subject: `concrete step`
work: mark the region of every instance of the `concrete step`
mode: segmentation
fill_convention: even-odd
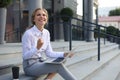
[[[12,44],[3,45],[3,47],[1,47],[0,54],[0,61],[1,67],[2,65],[15,64],[20,64],[22,61],[22,51],[21,47],[22,49],[20,42],[19,44],[15,44],[15,42],[12,46]],[[59,45],[57,42],[55,46],[55,43],[52,43],[53,49],[53,50],[58,51],[68,51],[68,42],[66,42],[62,45],[61,46],[59,42]],[[87,43],[82,41],[82,45],[80,41],[79,40],[79,44],[76,45],[76,43],[74,43],[73,48],[76,46],[83,46],[90,45],[93,43]],[[8,51],[9,50],[11,51]]]
[[[0,75],[3,75],[8,73],[12,71],[11,70],[10,68],[14,65],[12,64],[6,64],[8,65],[4,65],[0,66]]]
[[[81,55],[80,53],[76,53],[76,55],[72,58],[71,59],[68,59],[67,63],[66,63],[66,65],[68,68],[79,63],[83,64],[82,63],[86,63],[92,60],[94,57],[97,61],[96,56],[97,56],[97,54],[92,54],[92,53],[94,53],[94,49],[92,53],[84,54],[84,55]],[[104,50],[102,50],[102,53],[100,53],[105,55],[105,53],[107,54],[108,52],[110,52],[110,49],[111,49],[111,51],[118,49],[118,46],[115,46],[115,47],[114,46],[111,46],[112,47],[104,48]],[[60,78],[57,76],[54,80],[62,80],[62,78]],[[39,80],[42,80],[43,79],[43,77],[40,77]],[[78,80],[82,80],[78,78]],[[111,56],[111,57],[114,57],[114,56]],[[75,72],[78,71],[78,69]],[[92,54],[91,56],[90,54]],[[74,73],[75,75],[77,75]],[[69,69],[72,70],[72,69]],[[108,49],[108,48],[110,48]],[[89,56],[88,56],[89,55]],[[107,63],[106,64],[107,64]],[[102,65],[102,64],[101,64]],[[77,66],[78,67],[78,66]],[[42,78],[42,79],[41,79]]]
[[[86,62],[81,62],[83,63],[79,62],[76,64],[69,66],[68,67],[71,72],[79,79],[77,80],[93,80],[91,79],[90,79],[92,75],[94,75],[106,66],[111,62],[109,61],[111,61],[119,55],[120,55],[119,50],[114,50],[116,51],[112,51],[103,55],[101,55],[101,60],[99,61],[98,62],[96,58],[92,58],[92,59]],[[63,80],[58,74],[53,80]],[[110,80],[108,79],[100,79],[103,80]],[[109,77],[109,76],[110,75],[106,76]],[[99,79],[94,79],[97,80]]]
[[[20,48],[19,47],[19,51],[17,53],[16,51],[12,53],[8,53],[8,52],[4,54],[0,54],[0,64],[2,65],[15,64],[20,64],[22,61],[22,53],[20,52],[22,52]],[[77,49],[73,52],[78,53],[85,53],[89,52],[93,50],[97,51],[97,45],[96,47],[97,43],[93,43],[95,42],[91,43],[93,42],[89,43],[84,43],[80,44],[82,43],[78,44],[77,43],[77,47]],[[66,46],[62,46],[64,47],[59,46],[61,47],[52,48],[56,51],[68,51],[68,50],[64,48],[69,48]],[[103,45],[105,44],[101,44],[101,49],[109,46],[114,46],[115,45],[117,48],[117,45],[113,44],[108,43],[108,44]],[[76,47],[76,45],[75,47],[76,43],[75,46],[74,44],[73,48]],[[20,43],[19,45],[21,45]],[[91,46],[92,44],[92,48]],[[89,46],[91,47],[88,47]]]
[[[120,55],[118,55],[117,57],[107,64],[107,66],[106,66],[102,69],[99,71],[94,75],[90,78],[87,80],[116,80],[116,78],[120,71],[120,63],[119,65],[120,59]],[[120,50],[119,53],[120,54]],[[109,78],[108,76],[109,74]],[[120,80],[120,79],[119,78],[119,80]]]
[[[96,44],[97,44],[97,42],[90,42],[90,43],[87,43],[83,41],[79,41],[79,42],[73,42],[75,44],[73,45],[74,48],[75,46],[80,46],[75,50],[75,56],[74,57],[68,60],[66,64],[67,67],[71,67],[72,65],[78,65],[80,63],[81,64],[81,63],[86,63],[92,60],[91,59],[96,58],[97,55],[97,47]],[[2,59],[3,56],[8,56],[9,54],[6,54],[6,55],[5,54],[3,55],[3,54],[1,54],[2,55],[2,57],[0,56],[1,58],[0,59],[2,59],[0,63],[2,63],[3,64],[2,60],[4,60],[5,63],[5,61],[11,63],[11,64],[14,63],[14,64],[18,64],[19,63],[19,66],[21,63],[22,62],[21,53],[20,52],[17,52],[17,54],[15,53],[14,54],[12,53],[11,57],[6,58],[5,60],[4,58]],[[100,54],[108,53],[115,50],[118,49],[118,45],[114,44],[114,43],[109,43],[109,42],[104,45],[103,43],[101,43],[101,52],[103,52]],[[64,45],[61,46],[60,44],[62,44],[62,43],[57,43],[58,44],[52,43],[52,46],[54,46],[53,48],[54,48],[54,50],[59,51],[59,50],[63,50],[64,51],[65,50],[65,51],[68,50],[68,42],[64,43]],[[33,80],[33,77],[26,77],[26,76],[24,76],[24,73],[21,66],[21,73],[20,73],[20,78],[21,80]],[[2,76],[0,75],[0,79],[3,80],[4,78],[6,78],[5,80],[10,80],[10,77],[11,77],[11,73],[5,75],[3,75]],[[43,77],[39,78],[39,80],[43,80],[41,78],[43,78]],[[58,80],[59,77],[56,77],[57,79],[56,80]],[[10,60],[7,60],[8,58],[10,58]],[[19,49],[19,51],[22,49]],[[58,46],[59,44],[60,46]],[[7,79],[8,77],[9,79]],[[21,46],[21,43],[20,46]],[[78,44],[78,43],[80,43]],[[93,45],[91,46],[91,45]],[[57,46],[56,45],[57,45]],[[66,45],[67,45],[67,46]],[[55,46],[56,46],[56,47]],[[14,57],[14,58],[13,58]],[[15,57],[16,57],[16,58]],[[18,58],[17,58],[18,57]],[[15,59],[14,58],[15,58]],[[97,59],[96,59],[97,60]],[[11,63],[12,62],[12,63]],[[73,69],[74,70],[74,69]],[[61,80],[62,80],[62,79]]]
[[[92,45],[94,44],[83,46],[80,45],[78,48],[80,49],[76,49],[75,52],[86,53],[94,50],[97,51],[98,51],[98,47],[97,42],[96,44]],[[101,50],[110,46],[114,46],[114,44],[117,48],[119,46],[113,43],[108,43],[106,44],[101,44],[100,46]]]
[[[87,50],[90,52],[86,52],[86,51],[83,53],[80,52],[80,51],[75,54],[71,59],[68,59],[68,63],[67,61],[66,65],[70,65],[68,66],[79,63],[80,62],[86,62],[90,60],[95,57],[97,58],[98,54],[96,49],[94,50],[89,51],[91,50]],[[103,55],[119,48],[118,47],[117,45],[114,45],[109,47],[103,48],[105,47],[101,48],[101,55]],[[69,60],[70,60],[70,61],[69,62]]]
[[[77,64],[78,62],[83,62],[84,61],[84,62],[91,59],[92,57],[97,56],[97,51],[94,50],[96,52],[91,52],[90,50],[89,53],[84,53],[84,54],[81,54],[80,51],[79,52],[77,51],[78,53],[75,52],[75,56],[72,58],[72,61],[68,61],[67,65],[71,66],[70,65]],[[9,57],[9,59],[6,56],[8,56],[8,55],[5,55],[5,58],[0,56],[1,58],[0,59],[2,59],[3,58],[3,60],[0,61],[0,62],[2,66],[5,66],[5,65],[11,65],[11,64],[18,65],[19,64],[19,65],[22,64],[22,58],[21,55],[13,54],[11,55],[13,58],[11,58]],[[6,72],[11,71],[7,67],[8,71]],[[112,46],[114,50],[114,46]],[[5,70],[3,69],[3,73]],[[115,45],[115,48],[116,48],[116,45]],[[109,46],[108,48],[110,48]],[[107,49],[107,48],[104,48]],[[84,52],[82,51],[82,52]],[[89,50],[89,49],[88,49]],[[109,49],[108,49],[109,50]],[[111,49],[112,50],[112,49]],[[79,53],[79,54],[78,53]],[[94,54],[93,54],[94,53]],[[4,59],[5,59],[5,60]],[[2,71],[2,70],[1,71]]]
[[[115,80],[120,80],[120,72],[119,72]]]

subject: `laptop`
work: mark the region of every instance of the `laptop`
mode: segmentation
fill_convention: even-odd
[[[69,53],[66,57],[62,57],[54,58],[48,58],[43,62],[48,63],[57,64],[61,64],[66,61],[69,56]]]
[[[70,54],[69,53],[66,57],[62,57],[54,58],[48,58],[43,62],[48,63],[57,64],[61,64],[67,60],[67,57],[68,59]],[[74,48],[74,49],[70,51],[68,52],[73,52],[77,47],[78,49],[78,46]]]

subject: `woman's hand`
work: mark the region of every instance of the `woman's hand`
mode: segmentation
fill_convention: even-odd
[[[37,49],[40,49],[42,46],[44,42],[42,38],[40,38],[39,40],[38,38],[37,45]]]
[[[64,55],[64,57],[68,57],[67,56],[70,58],[75,54],[72,52],[65,52]]]

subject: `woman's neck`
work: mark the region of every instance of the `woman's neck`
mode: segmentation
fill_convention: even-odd
[[[44,28],[45,27],[36,25],[37,28],[42,32]]]

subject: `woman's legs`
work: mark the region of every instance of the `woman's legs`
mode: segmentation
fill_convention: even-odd
[[[45,79],[50,79],[50,80],[57,74],[55,73],[49,73],[46,77]]]
[[[64,65],[65,64],[61,64],[59,67],[58,72],[65,80],[77,80],[75,76],[73,75],[72,74]]]
[[[58,73],[66,80],[77,80],[71,73],[64,65],[65,64],[51,64],[36,62],[38,63],[36,63],[30,67],[25,70],[26,74],[33,76],[39,76],[44,74],[53,73]],[[52,78],[54,76],[50,75],[52,76],[48,76]]]
[[[55,72],[53,73],[49,73],[46,77],[45,79],[51,79],[58,73]],[[66,63],[66,59],[63,63],[64,65]]]

